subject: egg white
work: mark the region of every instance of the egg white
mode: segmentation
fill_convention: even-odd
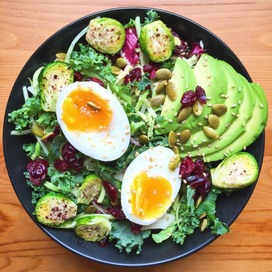
[[[67,140],[78,150],[82,153],[88,156],[101,161],[112,161],[120,157],[124,154],[128,147],[130,139],[130,128],[127,116],[122,106],[116,96],[112,94],[110,90],[106,89],[97,83],[95,82],[90,81],[86,82],[75,82],[63,88],[59,95],[56,106],[56,113],[58,122]],[[78,88],[88,88],[95,94],[103,98],[109,105],[112,111],[112,118],[109,126],[105,129],[98,131],[91,131],[85,132],[69,130],[62,118],[63,110],[63,103],[66,97],[73,91]]]
[[[121,195],[121,205],[126,218],[132,222],[139,224],[144,226],[152,224],[164,215],[172,204],[178,193],[181,185],[181,180],[179,176],[179,169],[169,170],[168,164],[170,160],[175,154],[171,149],[165,147],[160,146],[152,148],[145,151],[135,158],[125,171],[122,182]],[[146,172],[148,176],[152,177],[156,176],[160,176],[168,180],[171,185],[172,189],[170,204],[166,207],[163,213],[154,218],[140,218],[136,216],[132,213],[132,207],[130,203],[131,195],[132,195],[131,186],[135,177],[142,171]]]

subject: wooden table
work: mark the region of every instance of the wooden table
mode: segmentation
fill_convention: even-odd
[[[208,28],[226,42],[242,61],[250,74],[253,80],[260,83],[266,91],[269,105],[272,105],[272,4],[271,0],[249,0],[245,1],[229,0],[171,0],[165,1],[157,0],[141,1],[119,1],[105,0],[95,1],[79,0],[75,1],[67,0],[0,0],[0,100],[1,128],[3,124],[3,119],[5,107],[11,89],[16,78],[22,67],[34,51],[40,44],[57,30],[76,19],[93,12],[113,7],[130,6],[134,5],[161,8],[184,15]],[[218,239],[206,248],[193,255],[181,260],[155,267],[144,268],[140,271],[206,271],[212,272],[219,271],[244,271],[249,272],[272,271],[272,197],[272,183],[271,179],[272,171],[272,121],[270,118],[266,130],[266,147],[264,161],[260,177],[253,195],[245,209],[231,228],[232,232]],[[4,161],[3,150],[1,145],[0,166],[0,271],[66,271],[136,271],[128,268],[112,267],[89,261],[71,253],[51,240],[33,223],[20,204],[14,192],[8,177]]]

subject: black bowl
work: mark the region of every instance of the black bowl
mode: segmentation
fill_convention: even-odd
[[[218,237],[211,234],[208,230],[201,233],[197,231],[187,239],[182,247],[169,240],[161,244],[156,244],[150,240],[145,242],[141,255],[133,254],[128,255],[124,252],[120,253],[114,245],[110,244],[103,248],[96,244],[84,242],[76,237],[73,231],[48,228],[38,223],[33,213],[33,206],[31,203],[31,188],[26,185],[25,179],[23,173],[25,170],[28,159],[22,149],[23,144],[31,141],[31,137],[27,136],[14,137],[9,134],[14,127],[8,121],[8,113],[22,106],[23,102],[22,90],[22,86],[28,85],[28,78],[32,76],[35,70],[44,64],[53,60],[56,52],[65,52],[72,40],[81,30],[87,26],[90,20],[98,16],[110,17],[115,18],[124,23],[137,16],[144,18],[149,8],[121,8],[107,10],[89,15],[78,20],[70,24],[57,32],[41,45],[34,53],[25,65],[19,75],[13,87],[7,104],[4,122],[3,133],[3,141],[5,160],[11,182],[18,197],[22,205],[33,220],[47,235],[67,249],[75,253],[88,259],[108,264],[124,266],[143,266],[159,264],[183,258],[201,249],[209,244]],[[237,57],[228,46],[212,33],[200,25],[186,18],[179,15],[161,10],[153,9],[158,12],[162,21],[178,33],[190,44],[202,40],[208,53],[217,58],[224,60],[230,64],[250,81],[251,79],[245,68]],[[231,225],[241,212],[248,201],[254,189],[255,184],[240,191],[233,193],[230,197],[222,196],[218,199],[217,212],[218,217],[224,222]],[[262,164],[264,148],[264,132],[247,150],[254,155],[258,162],[260,169]]]

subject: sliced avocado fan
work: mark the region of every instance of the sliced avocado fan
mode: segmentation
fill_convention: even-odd
[[[168,133],[172,130],[177,133],[181,133],[185,130],[190,130],[191,134],[190,138],[186,143],[178,145],[181,157],[189,155],[193,157],[201,157],[207,162],[221,160],[228,156],[244,149],[256,140],[266,126],[268,113],[268,107],[265,92],[259,84],[253,83],[249,83],[245,77],[235,71],[233,67],[224,61],[216,59],[207,54],[203,54],[193,69],[182,59],[178,59],[173,71],[172,81],[178,89],[178,97],[174,102],[167,98],[163,105],[161,113],[162,119],[158,124],[157,134],[163,134]],[[198,116],[191,112],[188,118],[180,123],[177,120],[177,114],[181,107],[180,101],[183,93],[189,90],[195,90],[196,86],[202,87],[205,91],[207,98],[207,103],[203,105],[202,113]],[[215,115],[219,123],[215,128],[209,121],[210,115]],[[222,115],[214,110],[218,106],[227,109]],[[205,130],[210,129],[216,136],[211,137]]]

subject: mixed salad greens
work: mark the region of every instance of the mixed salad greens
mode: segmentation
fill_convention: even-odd
[[[222,235],[229,231],[229,227],[216,216],[216,199],[222,193],[229,193],[233,190],[249,185],[258,178],[258,166],[254,158],[246,152],[239,153],[238,159],[230,154],[218,168],[212,168],[212,164],[202,156],[190,156],[190,151],[185,156],[182,147],[189,139],[193,129],[176,130],[167,127],[166,115],[161,114],[163,104],[176,100],[176,95],[181,97],[176,104],[179,109],[174,115],[180,118],[176,122],[178,128],[190,114],[196,119],[210,102],[202,86],[197,86],[192,82],[193,90],[188,86],[184,95],[176,93],[176,87],[168,84],[175,71],[178,61],[187,69],[194,69],[201,57],[204,57],[207,53],[201,41],[188,45],[174,29],[170,29],[161,21],[157,12],[150,10],[142,22],[139,16],[123,25],[114,19],[106,18],[96,18],[77,35],[66,52],[59,52],[54,61],[39,68],[30,80],[30,85],[22,87],[25,102],[20,109],[15,110],[9,114],[9,121],[14,123],[15,128],[12,135],[33,134],[33,142],[23,144],[23,148],[30,159],[29,163],[26,167],[25,175],[27,184],[32,187],[32,202],[35,208],[34,214],[39,222],[50,227],[69,229],[74,229],[76,235],[87,241],[100,243],[102,247],[109,241],[115,244],[120,251],[140,253],[145,239],[149,238],[160,244],[167,239],[171,239],[182,246],[187,236],[193,234],[198,227],[202,231],[210,229],[213,234]],[[111,91],[121,103],[129,119],[131,138],[127,150],[119,159],[109,162],[96,160],[81,153],[68,142],[61,129],[57,120],[54,103],[57,99],[59,85],[67,85],[75,81],[94,81]],[[157,146],[171,148],[176,154],[180,154],[176,167],[179,167],[181,186],[178,194],[167,213],[173,219],[171,223],[156,230],[152,230],[129,221],[124,215],[120,202],[122,182],[120,175],[140,153]],[[218,104],[218,112],[211,117],[210,125],[203,129],[205,136],[212,142],[219,138],[215,133],[218,124],[218,116],[224,115],[226,108]],[[96,35],[103,33],[105,26],[110,26],[119,36],[104,36],[102,40]],[[239,186],[234,186],[241,175],[232,174],[239,169],[249,173]],[[221,186],[221,182],[213,183],[213,178],[217,180],[222,173],[224,182],[232,177],[232,185]]]

